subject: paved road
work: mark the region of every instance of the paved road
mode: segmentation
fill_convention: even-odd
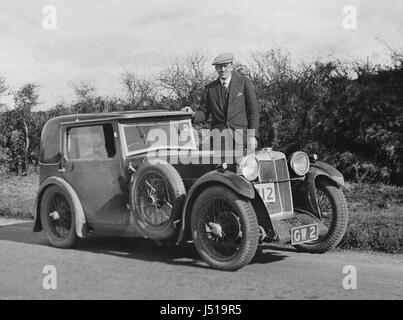
[[[0,299],[167,299],[356,299],[403,299],[403,256],[336,251],[320,255],[298,253],[290,249],[266,247],[256,257],[253,263],[236,272],[225,272],[213,270],[200,260],[193,247],[159,246],[150,241],[141,240],[94,237],[81,241],[75,250],[62,250],[49,247],[42,233],[36,234],[32,233],[32,222],[0,226]],[[42,288],[43,268],[47,265],[56,266],[57,276],[57,290],[46,290]],[[347,265],[354,265],[357,271],[357,290],[347,290],[343,289],[343,268]]]

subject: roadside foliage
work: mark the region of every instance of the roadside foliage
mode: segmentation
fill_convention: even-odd
[[[403,185],[403,89],[403,55],[396,53],[391,54],[392,62],[389,66],[372,65],[368,63],[333,61],[318,61],[293,67],[289,54],[279,49],[252,53],[247,64],[236,64],[236,71],[247,76],[253,81],[261,107],[261,146],[271,146],[288,154],[296,150],[317,153],[321,159],[337,167],[348,180],[356,182],[381,182],[386,184]],[[39,88],[36,84],[28,83],[16,90],[8,88],[6,80],[0,76],[0,96],[11,90],[14,98],[14,108],[9,109],[0,104],[0,168],[20,175],[26,175],[38,165],[40,133],[47,120],[58,115],[76,113],[161,109],[174,110],[187,106],[197,109],[204,103],[204,86],[216,76],[209,71],[207,59],[203,55],[196,53],[175,61],[155,76],[147,78],[140,76],[134,72],[126,71],[121,75],[121,83],[126,94],[120,98],[99,96],[93,81],[81,81],[71,87],[77,99],[69,103],[62,101],[44,111],[35,111],[40,103]]]

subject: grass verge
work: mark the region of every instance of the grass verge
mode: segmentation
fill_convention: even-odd
[[[5,217],[29,220],[29,219],[33,219],[36,194],[39,184],[39,178],[38,174],[32,174],[28,176],[17,176],[5,174],[0,174],[0,216]]]
[[[403,187],[387,186],[380,184],[349,184],[345,194],[349,205],[350,215],[349,224],[347,233],[340,246],[341,248],[380,251],[390,253],[403,253]]]

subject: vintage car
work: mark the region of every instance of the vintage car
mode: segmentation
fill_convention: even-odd
[[[253,259],[259,245],[272,242],[289,243],[302,251],[321,253],[335,247],[342,239],[346,231],[348,219],[348,208],[343,192],[344,180],[342,174],[332,167],[303,152],[296,152],[287,158],[284,153],[265,148],[251,154],[242,154],[240,159],[229,164],[220,158],[215,158],[215,150],[201,150],[194,133],[192,123],[192,114],[188,112],[138,111],[94,114],[76,114],[57,117],[47,122],[42,131],[40,151],[40,184],[36,200],[34,232],[44,231],[51,245],[61,248],[72,248],[77,241],[91,233],[113,236],[153,239],[160,242],[193,243],[202,259],[212,267],[223,270],[236,270],[246,265]],[[168,141],[155,143],[165,132],[169,137]]]

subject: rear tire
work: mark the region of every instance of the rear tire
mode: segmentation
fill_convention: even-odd
[[[75,213],[71,198],[64,188],[54,185],[50,185],[44,192],[41,199],[40,208],[40,216],[43,229],[51,245],[60,248],[72,248],[77,242],[79,238],[77,236],[75,230]]]
[[[220,270],[233,271],[237,270],[250,263],[255,255],[258,246],[259,234],[257,218],[252,205],[249,200],[242,198],[229,188],[222,186],[212,186],[203,191],[195,201],[192,209],[191,222],[191,227],[192,237],[196,248],[202,259],[212,267]]]

